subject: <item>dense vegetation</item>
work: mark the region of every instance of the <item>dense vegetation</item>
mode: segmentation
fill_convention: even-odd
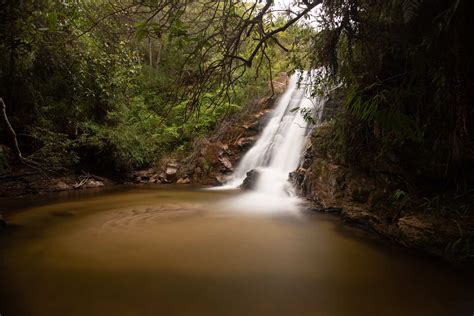
[[[314,39],[313,61],[315,66],[324,66],[327,70],[328,80],[342,82],[345,107],[348,113],[341,123],[342,145],[347,154],[354,159],[371,164],[378,158],[392,157],[402,168],[408,178],[419,177],[442,184],[441,189],[452,183],[465,190],[468,183],[472,184],[474,149],[473,144],[473,86],[472,43],[470,39],[468,2],[459,0],[445,1],[401,0],[385,1],[325,1],[321,32]]]
[[[260,59],[259,64],[232,78],[226,76],[222,64],[219,72],[210,72],[211,67],[222,55],[212,46],[226,35],[215,21],[222,20],[227,9],[218,3],[188,5],[170,1],[127,1],[114,3],[107,1],[2,1],[0,94],[7,107],[8,118],[15,131],[26,164],[54,170],[80,168],[118,172],[147,166],[156,162],[164,155],[186,152],[194,140],[207,134],[226,114],[239,110],[255,98],[272,93],[267,80],[289,66],[276,44],[268,45],[264,59],[261,51],[255,57]],[[5,168],[7,152],[16,157],[11,163],[19,162],[14,137],[6,125],[1,124],[2,142],[10,148],[2,147],[0,160]],[[278,36],[285,45],[292,45],[292,38],[283,34]],[[231,26],[239,21],[226,21]],[[243,6],[232,10],[243,10]]]
[[[363,0],[331,0],[293,1],[288,10],[282,10],[271,1],[173,1],[169,0],[117,1],[4,1],[2,3],[0,56],[2,63],[0,95],[5,101],[9,118],[16,131],[20,147],[30,160],[52,167],[88,166],[103,163],[115,170],[127,170],[152,164],[165,154],[185,152],[196,138],[204,136],[229,112],[238,110],[252,99],[268,91],[268,75],[273,76],[280,71],[306,67],[322,70],[321,82],[337,88],[331,93],[344,99],[345,112],[337,121],[338,131],[336,139],[341,155],[368,168],[383,159],[398,164],[407,178],[418,177],[445,187],[451,183],[464,190],[472,183],[473,169],[472,46],[469,36],[468,3],[462,0],[395,0],[385,1]],[[13,139],[6,125],[2,127],[3,143],[13,148]],[[312,28],[302,24],[309,17],[313,19]]]

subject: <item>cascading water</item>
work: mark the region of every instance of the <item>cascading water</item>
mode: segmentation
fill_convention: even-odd
[[[314,125],[305,120],[301,113],[312,113],[312,118],[315,122],[319,122],[324,102],[322,98],[310,97],[312,73],[303,73],[296,73],[291,76],[285,93],[280,97],[272,114],[260,137],[254,145],[244,156],[237,167],[232,178],[224,187],[237,187],[241,185],[250,170],[257,170],[258,176],[252,193],[254,198],[250,203],[254,208],[256,199],[266,204],[273,202],[276,207],[285,205],[282,200],[295,202],[293,189],[288,180],[289,173],[298,168],[305,143]],[[299,78],[303,79],[298,82]]]

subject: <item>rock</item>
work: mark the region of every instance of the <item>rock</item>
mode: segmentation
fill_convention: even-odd
[[[260,107],[265,109],[269,107],[273,104],[273,98],[269,96],[268,97],[264,97],[258,100],[257,103]]]
[[[282,72],[283,73],[279,73],[278,78],[274,81],[272,81],[273,84],[273,88],[276,94],[280,94],[284,92],[285,91],[288,84],[288,82],[289,78],[287,74]]]
[[[256,135],[251,137],[243,137],[238,139],[236,143],[240,148],[244,150],[249,148],[254,144],[257,139]]]
[[[232,171],[233,170],[233,166],[229,159],[226,157],[222,157],[218,159],[220,163],[221,163],[224,168],[224,170]]]
[[[257,182],[260,175],[259,171],[255,169],[253,169],[248,172],[247,171],[246,177],[240,187],[243,190],[251,190],[255,188]]]
[[[177,164],[173,164],[169,163],[171,164],[167,164],[166,169],[166,174],[168,175],[172,175],[176,174],[177,170]]]
[[[158,171],[154,168],[150,168],[145,170],[136,171],[130,174],[129,178],[135,183],[160,183]]]
[[[230,174],[228,175],[220,174],[215,177],[215,178],[219,184],[224,184],[229,181],[232,177],[232,175]]]
[[[149,178],[148,182],[153,183],[161,183],[160,178],[159,180],[159,176],[158,174],[154,174]]]
[[[104,186],[104,183],[101,181],[96,180],[92,179],[88,179],[84,185],[83,184],[82,188],[96,188]]]
[[[252,122],[247,124],[243,124],[242,127],[246,130],[253,132],[258,132],[260,129],[260,121],[257,120],[257,121]]]
[[[218,142],[216,145],[219,147],[225,152],[229,149],[229,146],[226,144],[225,144]]]
[[[381,223],[381,221],[379,217],[373,214],[368,212],[361,208],[355,207],[350,207],[345,209],[341,212],[343,221],[346,223],[349,223],[372,228]]]
[[[54,184],[52,188],[52,191],[60,191],[69,190],[73,189],[73,186],[68,184],[61,180],[60,180]]]
[[[337,94],[341,94],[341,89],[335,89],[331,94],[328,99],[327,99],[322,112],[321,115],[321,121],[324,122],[329,121],[332,119],[336,118],[343,110],[342,104],[341,100],[344,99],[344,95],[339,95]]]
[[[294,186],[297,188],[299,188],[303,182],[306,171],[306,169],[302,168],[298,168],[298,169],[294,171],[289,174],[289,182]]]
[[[187,178],[182,178],[178,179],[176,183],[179,184],[188,184],[192,181],[190,179],[186,177]]]
[[[167,178],[167,176],[164,172],[162,173],[158,176],[160,182],[163,183],[168,183],[172,182]]]
[[[423,222],[420,218],[413,216],[407,216],[399,218],[397,225],[399,229],[403,239],[409,244],[413,245],[414,244],[420,245],[426,243],[430,241],[433,234],[433,227],[431,223]]]
[[[176,180],[176,176],[178,168],[178,165],[175,163],[168,163],[166,167],[165,173],[165,177],[168,182],[173,182]]]
[[[327,213],[329,213],[340,214],[343,210],[343,208],[339,207],[332,207],[334,206],[327,207],[318,205],[311,208],[312,211]]]
[[[1,214],[0,215],[0,227],[4,227],[8,225],[7,224],[5,220]]]
[[[204,158],[209,162],[214,163],[212,162],[217,162],[218,158],[223,156],[228,153],[229,146],[218,141],[216,142],[209,142],[209,141],[204,143],[200,151],[200,155]]]

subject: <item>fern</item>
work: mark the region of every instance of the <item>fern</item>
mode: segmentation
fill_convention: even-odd
[[[393,90],[388,90],[372,91],[371,94],[374,95],[366,100],[363,96],[363,91],[376,89],[377,84],[373,84],[362,90],[359,90],[356,85],[352,86],[347,93],[344,105],[347,111],[355,118],[370,125],[375,123],[380,129],[384,141],[401,142],[408,138],[414,140],[416,136],[416,123],[412,118],[402,112],[400,106],[392,106],[395,104],[399,105],[403,103],[400,99],[403,91],[397,89]],[[389,103],[387,100],[391,100]]]

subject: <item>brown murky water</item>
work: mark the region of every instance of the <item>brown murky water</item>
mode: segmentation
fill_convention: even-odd
[[[1,316],[32,315],[207,315],[292,315],[472,315],[474,311],[474,288],[467,277],[434,260],[365,239],[333,218],[307,211],[269,212],[244,212],[233,210],[231,204],[240,193],[203,191],[191,188],[154,186],[116,189],[109,191],[68,195],[47,201],[42,197],[3,203],[2,208],[10,207],[23,208],[8,213],[7,220],[13,225],[0,233],[0,312]]]

